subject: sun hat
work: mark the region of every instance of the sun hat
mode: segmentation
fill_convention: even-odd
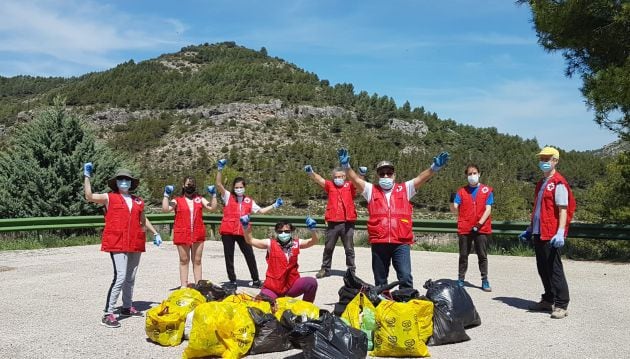
[[[118,191],[118,186],[117,188],[116,180],[121,177],[127,177],[131,179],[131,185],[129,190],[131,191],[137,188],[139,184],[139,179],[133,176],[129,170],[127,169],[122,168],[117,170],[113,177],[110,178],[107,183],[110,188],[114,191]]]
[[[546,156],[550,155],[554,158],[558,160],[560,155],[558,150],[553,147],[547,146],[548,147],[544,147],[536,156],[538,157],[542,156]]]

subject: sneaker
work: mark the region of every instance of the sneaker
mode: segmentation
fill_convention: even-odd
[[[260,280],[256,280],[251,283],[251,286],[254,288],[261,288],[263,286],[263,282]]]
[[[560,319],[565,318],[568,314],[568,313],[567,309],[559,308],[560,307],[555,307],[551,315],[551,318],[556,319]]]
[[[492,290],[491,286],[489,285],[489,281],[487,280],[482,280],[482,290],[486,292],[491,292]]]
[[[546,311],[551,312],[553,309],[553,304],[544,300],[542,300],[532,305],[530,305],[528,309],[532,311]]]
[[[316,275],[316,279],[317,277],[318,279],[330,276],[330,271],[325,269],[320,269]]]
[[[101,325],[111,328],[117,328],[121,326],[120,324],[114,315],[115,314],[107,314],[102,317]]]
[[[464,281],[465,280],[459,279],[457,281],[457,286],[461,288],[463,288],[465,284]]]
[[[143,313],[139,311],[134,307],[133,306],[129,308],[122,308],[120,311],[120,316],[123,317],[144,317]]]

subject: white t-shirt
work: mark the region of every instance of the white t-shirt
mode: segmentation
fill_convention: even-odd
[[[261,209],[261,208],[252,198],[252,213],[258,213]],[[231,191],[225,191],[222,197],[223,203],[227,204],[229,199],[231,195]],[[237,200],[239,205],[239,211],[240,209],[241,203],[244,197],[245,196],[237,196]]]
[[[127,205],[130,212],[131,212],[132,206],[132,199],[130,194],[121,194]],[[108,208],[109,203],[108,199],[106,203],[105,202],[105,207]],[[108,196],[107,199],[109,198]]]
[[[366,199],[369,204],[372,192],[374,185],[369,182],[365,182],[364,190],[362,194],[365,199]],[[414,181],[413,179],[405,182],[407,190],[407,195],[409,200],[416,194],[416,190],[413,183]],[[384,191],[386,199],[389,205],[391,194],[391,189],[387,191]],[[393,185],[396,186],[396,183]]]

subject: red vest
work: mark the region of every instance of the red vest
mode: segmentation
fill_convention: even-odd
[[[565,178],[557,171],[547,182],[543,194],[541,202],[540,215],[540,240],[550,240],[557,232],[559,224],[559,209],[555,203],[555,191],[557,184],[563,184],[568,192],[567,218],[565,226],[565,238],[568,232],[569,226],[576,208],[576,203],[569,185]],[[536,185],[535,194],[536,199],[540,189],[545,179],[541,179]],[[534,203],[534,210],[532,214],[532,220],[536,209],[536,200]]]
[[[132,206],[130,211],[122,195],[118,193],[109,193],[108,194],[108,204],[105,216],[105,224],[102,241],[101,250],[107,252],[145,252],[146,235],[145,231],[140,222],[140,217],[144,209],[144,203],[142,199],[132,195]]]
[[[345,181],[344,185],[338,188],[331,180],[326,180],[324,188],[328,195],[328,200],[325,215],[325,222],[353,222],[357,220],[357,215],[354,202],[354,198],[356,195],[356,190],[353,184],[349,181]]]
[[[405,182],[400,184],[394,184],[391,193],[389,207],[383,189],[378,185],[373,185],[371,196],[368,205],[369,219],[368,217],[367,227],[370,243],[382,243],[409,244],[413,243],[414,236],[412,230],[412,207],[407,196],[407,191]]]
[[[229,198],[223,209],[223,218],[218,232],[223,235],[236,235],[243,236],[242,226],[240,222],[240,218],[241,216],[250,214],[252,210],[253,200],[249,197],[245,196],[240,205],[236,199],[234,194],[230,194]]]
[[[263,286],[282,297],[293,285],[300,276],[298,269],[298,256],[300,252],[299,243],[299,239],[295,237],[291,250],[291,255],[288,260],[281,246],[273,237],[270,241],[270,246],[266,258],[268,266],[265,280]]]
[[[470,231],[473,226],[478,223],[485,211],[487,199],[492,192],[494,188],[479,183],[476,193],[475,200],[468,191],[468,186],[461,187],[458,191],[461,201],[458,207],[458,233],[463,235],[470,234]],[[489,216],[483,225],[479,228],[478,232],[482,234],[492,234],[491,223],[491,216]]]
[[[190,209],[185,196],[181,196],[174,198],[177,204],[175,214],[173,233],[173,243],[176,245],[191,245],[192,243],[205,241],[206,233],[205,225],[203,221],[203,209],[202,196],[196,195],[192,197],[193,203],[193,214],[192,229],[191,226]]]

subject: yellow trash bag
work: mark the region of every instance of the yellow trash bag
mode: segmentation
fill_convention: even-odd
[[[374,323],[375,317],[376,309],[372,303],[364,293],[359,293],[347,306],[341,316],[342,319],[345,319],[350,326],[356,329],[360,329],[366,333],[368,340],[368,350],[373,350],[373,331],[377,325]]]
[[[257,308],[261,310],[265,313],[271,313],[271,304],[266,301],[257,299],[247,294],[243,293],[231,295],[223,299],[223,302],[237,304],[242,303],[246,305],[246,307],[253,307]]]
[[[374,356],[397,357],[422,357],[431,356],[425,343],[432,334],[433,328],[433,303],[429,301],[415,299],[405,303],[396,302],[388,300],[384,300],[376,307],[376,317],[377,327],[374,333],[374,350],[368,354]]]
[[[208,302],[198,306],[195,310],[193,318],[193,323],[188,345],[183,354],[183,359],[211,356],[220,356],[224,358],[240,358],[248,352],[252,344],[255,332],[254,322],[249,315],[245,305],[220,302]]]
[[[191,312],[198,305],[206,302],[206,298],[198,291],[192,288],[182,288],[172,292],[170,296],[167,298],[167,302],[171,303],[172,305],[176,306],[184,312],[184,316]]]
[[[184,331],[186,315],[177,307],[165,301],[159,305],[150,309],[146,312],[145,327],[146,334],[150,340],[164,346],[178,346],[181,342]]]
[[[319,308],[312,303],[301,300],[296,298],[290,297],[282,297],[276,299],[276,310],[275,315],[278,320],[280,320],[285,310],[290,310],[293,314],[301,316],[303,315],[311,319],[319,319]]]

